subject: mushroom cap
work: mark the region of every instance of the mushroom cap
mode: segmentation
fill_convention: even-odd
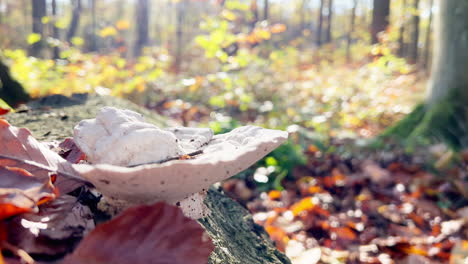
[[[89,119],[79,122],[74,129],[74,139],[78,147],[86,154],[88,161],[94,164],[101,163],[123,166],[128,166],[145,163],[160,161],[165,159],[183,154],[183,150],[178,144],[176,136],[171,132],[160,129],[154,125],[145,122],[141,114],[128,110],[123,110],[112,107],[104,107],[100,111],[95,119]]]
[[[202,148],[203,153],[193,159],[169,161],[161,164],[148,164],[130,168],[107,164],[98,164],[94,165],[84,164],[76,164],[72,166],[83,177],[92,183],[105,196],[111,199],[130,204],[151,203],[160,200],[164,200],[170,203],[180,201],[195,193],[208,189],[211,184],[228,178],[246,169],[283,143],[288,138],[288,133],[284,131],[267,129],[254,126],[243,126],[235,129],[228,133],[216,135]]]

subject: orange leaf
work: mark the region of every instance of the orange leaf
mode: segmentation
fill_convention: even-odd
[[[274,34],[281,33],[285,31],[286,31],[287,28],[285,24],[275,24],[271,26],[270,31],[270,32]]]
[[[281,198],[281,192],[276,190],[273,190],[269,192],[268,195],[271,200],[273,200]]]
[[[314,153],[320,151],[318,147],[314,145],[310,144],[312,145],[309,145],[307,150],[309,151],[307,152]]]
[[[356,233],[350,228],[348,227],[340,227],[338,228],[334,228],[332,229],[337,235],[340,239],[349,240],[355,240],[357,237]]]
[[[312,200],[312,197],[307,197],[296,203],[291,206],[291,211],[292,211],[294,216],[296,216],[300,214],[301,212],[314,209],[315,205]]]

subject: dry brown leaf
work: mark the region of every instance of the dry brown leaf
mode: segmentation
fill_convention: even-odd
[[[179,208],[163,203],[158,203],[150,206],[140,206],[127,209],[120,215],[106,223],[99,225],[81,242],[76,250],[64,260],[63,264],[105,264],[109,263],[118,264],[145,264],[149,263],[164,264],[180,264],[184,263],[199,264],[204,264],[208,262],[208,258],[214,247],[211,241],[201,226],[195,221],[184,216]]]
[[[4,119],[0,119],[0,166],[17,167],[25,169],[32,174],[38,179],[42,181],[48,181],[50,172],[59,174],[59,176],[55,185],[62,193],[66,193],[83,184],[77,181],[81,179],[74,170],[71,165],[56,153],[47,148],[39,142],[31,135],[30,131],[24,128],[18,128],[11,125]]]

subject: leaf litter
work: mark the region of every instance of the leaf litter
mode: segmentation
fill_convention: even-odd
[[[95,263],[149,263],[187,263],[187,258],[192,263],[206,263],[214,245],[201,226],[193,220],[184,216],[179,208],[162,203],[131,208],[123,212],[117,217],[95,228],[95,224],[99,213],[95,201],[100,199],[92,193],[72,168],[72,163],[80,163],[86,156],[77,148],[72,139],[67,139],[59,144],[44,144],[35,140],[27,129],[16,128],[0,118],[0,263],[54,263],[66,257],[65,263],[88,263],[92,258]],[[103,249],[96,251],[96,245]],[[66,184],[71,179],[72,184]]]
[[[254,189],[249,189],[249,180],[232,179],[224,183],[225,192],[230,196],[244,203],[253,215],[254,221],[264,227],[278,248],[290,258],[294,264],[331,263],[468,263],[468,199],[466,192],[468,177],[468,160],[465,154],[452,161],[452,165],[437,171],[421,162],[421,160],[437,160],[442,155],[432,155],[425,149],[410,155],[396,149],[374,153],[363,153],[355,152],[351,155],[342,155],[337,152],[321,152],[319,148],[312,145],[306,148],[307,164],[293,168],[292,177],[282,181],[283,191],[275,190],[260,193]],[[331,142],[336,148],[343,143],[336,139]],[[246,180],[248,184],[238,184]]]

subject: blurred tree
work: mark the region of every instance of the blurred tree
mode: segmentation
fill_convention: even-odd
[[[325,3],[324,0],[320,0],[319,14],[318,19],[316,35],[316,45],[320,47],[322,44],[322,37],[323,21],[324,15],[323,17],[324,7]]]
[[[72,3],[71,3],[73,7],[72,10],[72,18],[70,24],[68,28],[67,36],[66,38],[67,42],[71,43],[71,40],[75,35],[79,26],[80,17],[81,9],[81,0],[72,0]]]
[[[264,20],[268,20],[269,18],[269,0],[264,0],[264,4],[263,17]]]
[[[43,27],[42,18],[46,16],[46,0],[32,0],[32,32],[41,37],[30,46],[29,53],[30,56],[38,57],[42,57],[42,50],[44,46],[44,38],[43,34],[44,29]]]
[[[0,12],[0,25],[4,23],[4,19],[3,12]],[[3,3],[3,0],[0,0],[0,7],[4,6],[5,4],[5,10],[7,7],[6,3]]]
[[[306,29],[306,20],[305,16],[307,11],[308,13],[308,0],[302,0],[300,8],[300,32],[301,32],[305,29]]]
[[[346,57],[347,63],[350,63],[351,61],[351,48],[353,37],[353,36],[355,29],[356,12],[358,3],[358,0],[353,0],[353,5],[351,10],[350,23],[350,28],[347,37],[346,53]]]
[[[96,35],[97,25],[96,10],[97,0],[88,0],[90,1],[91,11],[91,30],[90,34],[91,38],[91,43],[89,47],[89,51],[97,51],[98,47],[97,46],[97,40]]]
[[[51,23],[52,31],[52,37],[57,40],[59,40],[59,29],[56,25],[57,15],[57,5],[56,0],[52,0],[51,3],[52,16],[53,18],[53,23]],[[60,51],[58,45],[53,45],[52,49],[52,53],[53,59],[58,59]]]
[[[423,64],[423,68],[427,71],[425,72],[429,72],[430,68],[429,60],[430,60],[431,40],[432,31],[433,17],[433,11],[432,11],[434,4],[434,0],[430,0],[429,9],[429,18],[428,25],[426,29],[425,43],[424,46],[425,50],[424,51]]]
[[[468,19],[468,1],[452,0],[440,0],[434,43],[434,59],[432,65],[431,81],[428,86],[430,93],[425,104],[419,106],[410,114],[396,125],[383,133],[382,137],[394,137],[413,142],[426,144],[436,141],[442,141],[457,149],[468,148],[468,75],[466,71],[468,67]]]
[[[183,41],[182,43],[183,34],[183,30],[182,28],[184,23],[184,19],[186,12],[186,4],[187,0],[179,0],[175,6],[176,10],[176,40],[174,61],[173,68],[174,72],[178,73],[180,70],[182,59]]]
[[[420,0],[413,0],[413,4],[411,28],[411,39],[409,49],[408,58],[410,63],[417,63],[418,59],[419,38],[419,34],[420,30],[419,29],[420,23],[419,4]]]
[[[257,1],[255,0],[251,0],[250,5],[250,10],[252,14],[252,16],[249,22],[249,31],[252,31],[255,27],[255,26],[259,19],[259,14],[258,10]]]
[[[403,18],[399,21],[400,25],[399,29],[398,46],[398,54],[400,57],[404,57],[405,55],[405,40],[404,38],[405,34],[405,30],[406,22],[405,24],[406,19],[407,5],[407,0],[402,0],[401,13],[401,17]]]
[[[333,0],[328,0],[328,4],[327,11],[328,9],[327,16],[327,26],[325,34],[325,43],[330,43],[332,39],[332,29],[333,5]]]
[[[372,44],[375,44],[379,42],[378,38],[378,34],[383,31],[385,31],[389,25],[390,7],[390,0],[374,0],[373,3],[372,24],[371,25],[371,38]]]
[[[0,98],[4,100],[8,104],[13,107],[14,107],[20,103],[24,103],[30,100],[30,96],[25,92],[21,84],[11,77],[8,67],[0,60]]]
[[[135,11],[137,31],[136,42],[134,48],[134,56],[140,56],[142,50],[144,46],[148,44],[149,40],[149,30],[148,32],[149,26],[149,0],[137,0],[136,5],[136,13]]]

